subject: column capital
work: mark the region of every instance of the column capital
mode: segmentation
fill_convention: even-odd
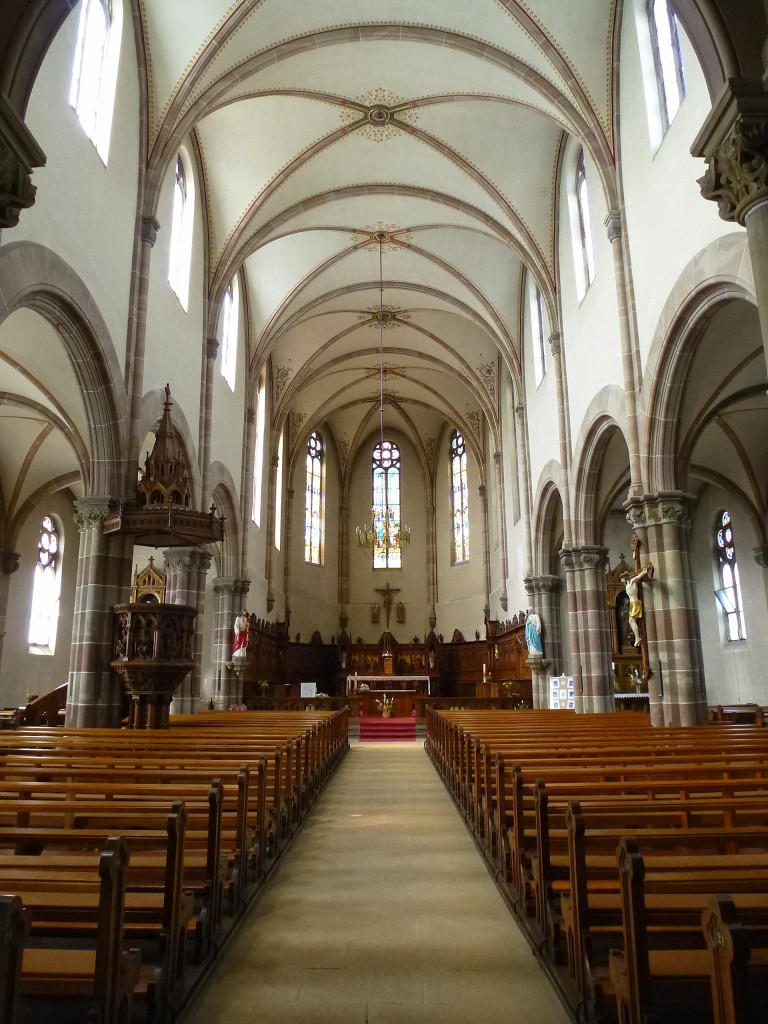
[[[562,336],[560,332],[554,332],[550,335],[549,340],[550,346],[553,357],[557,357],[561,354],[562,340]]]
[[[502,453],[499,451],[495,451],[493,454],[493,460],[496,467],[500,467],[502,463]]]
[[[523,420],[525,412],[525,408],[524,403],[520,402],[514,406],[514,410],[515,414],[519,420]]]
[[[760,84],[743,79],[729,79],[725,88],[693,143],[690,150],[693,156],[703,158],[707,164],[706,172],[698,181],[703,197],[717,202],[721,218],[744,225],[748,214],[754,205],[768,200],[768,95]]]
[[[256,417],[256,413],[255,409],[249,406],[246,411],[246,421],[248,425],[252,425],[255,421]]]
[[[100,528],[110,512],[112,500],[109,496],[93,495],[75,501],[74,505],[76,510],[73,519],[80,532],[96,527]]]
[[[586,545],[579,547],[562,548],[559,554],[561,563],[567,571],[594,570],[606,569],[608,562],[608,549],[597,545]]]
[[[31,182],[31,176],[34,168],[46,164],[45,154],[25,124],[6,100],[0,94],[0,229],[15,227],[18,223],[21,211],[33,206],[37,189]]]
[[[481,500],[485,502],[487,495],[487,490],[485,485],[481,484],[478,488],[478,493]]]
[[[666,492],[662,493],[632,497],[624,503],[627,521],[633,529],[668,524],[674,524],[686,529],[691,527],[691,512],[696,502],[695,496],[681,492]]]
[[[11,575],[19,569],[20,553],[10,550],[4,550],[0,556],[0,570],[3,575]]]
[[[611,243],[618,238],[620,238],[623,230],[623,221],[620,209],[613,209],[608,211],[603,224],[606,228],[608,239]]]
[[[755,561],[761,567],[765,569],[768,568],[768,545],[764,545],[753,549]]]
[[[178,571],[207,573],[212,561],[211,553],[202,549],[181,547],[163,550],[163,562],[165,571]]]
[[[144,216],[141,220],[141,241],[148,244],[152,248],[156,241],[158,232],[160,228],[160,222],[153,216]]]
[[[219,349],[219,341],[214,337],[210,337],[206,339],[206,358],[209,360],[215,360]]]
[[[562,578],[556,575],[544,574],[535,576],[525,576],[524,583],[526,593],[530,596],[542,594],[558,594],[562,588],[563,584]]]

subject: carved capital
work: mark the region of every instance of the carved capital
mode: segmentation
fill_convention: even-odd
[[[211,565],[212,557],[211,553],[197,548],[178,548],[176,549],[168,549],[163,552],[164,568],[166,572],[197,572],[205,574]]]
[[[212,582],[213,591],[217,595],[230,595],[238,593],[238,580],[233,577],[217,577]]]
[[[707,169],[699,182],[703,197],[717,202],[721,218],[744,225],[746,217],[751,207],[768,198],[768,96],[761,86],[742,80],[729,80],[726,91],[713,109],[691,148],[692,155],[705,158]]]
[[[545,594],[558,594],[561,590],[563,581],[560,577],[553,575],[540,575],[538,576],[526,576],[524,582],[526,593],[530,596]]]
[[[627,521],[633,529],[670,524],[686,529],[690,528],[691,524],[690,508],[693,501],[692,496],[679,493],[665,495],[649,495],[631,499],[625,504]]]
[[[761,546],[753,549],[756,563],[763,568],[768,568],[768,546]]]
[[[497,468],[500,468],[502,464],[502,453],[498,451],[493,452],[493,461]]]
[[[246,421],[249,426],[255,422],[256,416],[256,411],[252,407],[248,407],[246,411]]]
[[[81,533],[94,527],[101,528],[110,511],[111,501],[108,497],[95,496],[74,501],[76,512],[72,518]]]
[[[559,552],[561,563],[567,571],[602,570],[607,569],[608,559],[608,549],[597,546],[582,546],[584,547],[563,549]],[[532,582],[540,579],[553,579],[553,577],[531,577]],[[534,592],[541,594],[542,590],[536,590],[534,582]]]
[[[3,575],[11,575],[19,569],[20,553],[11,550],[7,550],[2,552],[0,559],[0,568]]]
[[[514,408],[515,414],[518,420],[522,422],[524,419],[525,411],[525,407],[523,403],[518,403]]]
[[[621,237],[623,227],[622,222],[622,218],[620,210],[609,210],[604,222],[606,228],[608,240],[612,243],[616,239]]]
[[[158,232],[160,228],[160,222],[153,216],[144,216],[141,221],[141,236],[142,242],[149,244],[150,247],[153,247],[156,241]]]
[[[486,486],[482,484],[478,486],[478,493],[481,500],[485,502],[487,495]]]
[[[209,360],[215,360],[219,349],[219,341],[215,338],[206,338],[206,358]]]
[[[36,189],[30,180],[34,168],[46,164],[45,155],[31,133],[4,98],[0,94],[0,229],[14,227],[18,224],[21,211],[33,206]]]
[[[551,351],[554,358],[558,357],[561,353],[562,338],[560,332],[555,332],[550,335],[549,340]]]

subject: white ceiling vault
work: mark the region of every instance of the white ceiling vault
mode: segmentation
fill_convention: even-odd
[[[145,1],[141,3],[150,87],[149,181],[157,186],[181,142],[193,131],[202,162],[212,309],[235,272],[242,271],[249,318],[251,371],[271,357],[277,424],[289,420],[296,428],[328,423],[344,462],[378,421],[379,247],[375,236],[383,231],[384,339],[386,423],[403,428],[427,450],[448,424],[460,426],[477,453],[485,421],[496,440],[502,367],[519,377],[522,284],[525,268],[536,277],[552,315],[556,309],[555,207],[558,166],[569,134],[581,140],[608,193],[613,187],[612,76],[619,0],[378,0],[329,0],[320,4],[299,0],[188,0],[180,18],[178,5]]]

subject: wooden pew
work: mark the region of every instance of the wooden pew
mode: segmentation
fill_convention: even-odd
[[[0,895],[0,1019],[6,1024],[16,1024],[18,1005],[21,984],[21,969],[23,953],[29,927],[29,915],[25,913],[21,899],[17,895]]]
[[[54,946],[55,938],[49,938],[45,946],[23,949],[21,979],[21,999],[46,997],[56,1001],[73,997],[88,1000],[91,1017],[102,1024],[125,1024],[130,1018],[134,989],[139,979],[140,959],[138,952],[124,950],[123,921],[126,875],[129,857],[125,842],[119,837],[110,837],[98,861],[98,891],[97,926],[91,948],[73,948],[72,944]],[[34,922],[35,911],[31,915]]]
[[[754,909],[748,896],[713,895],[709,899],[702,913],[702,928],[711,957],[710,970],[714,1024],[756,1024],[763,1016],[768,1000],[768,913],[756,926],[740,916],[745,910],[749,915]]]
[[[627,1024],[643,1024],[654,1016],[654,1007],[667,1008],[672,998],[690,1002],[697,995],[711,1007],[713,962],[702,932],[702,916],[708,900],[719,893],[740,894],[742,914],[751,912],[764,930],[768,913],[768,852],[759,864],[755,855],[733,856],[681,854],[669,863],[652,856],[644,857],[635,838],[627,836],[621,840],[617,856],[622,895],[622,919],[623,949],[611,951],[609,959],[610,978],[617,1004],[619,1019]]]

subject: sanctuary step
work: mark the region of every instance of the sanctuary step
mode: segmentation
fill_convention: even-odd
[[[415,722],[414,716],[385,718],[377,716],[360,716],[360,742],[391,741],[407,741],[416,739]]]

